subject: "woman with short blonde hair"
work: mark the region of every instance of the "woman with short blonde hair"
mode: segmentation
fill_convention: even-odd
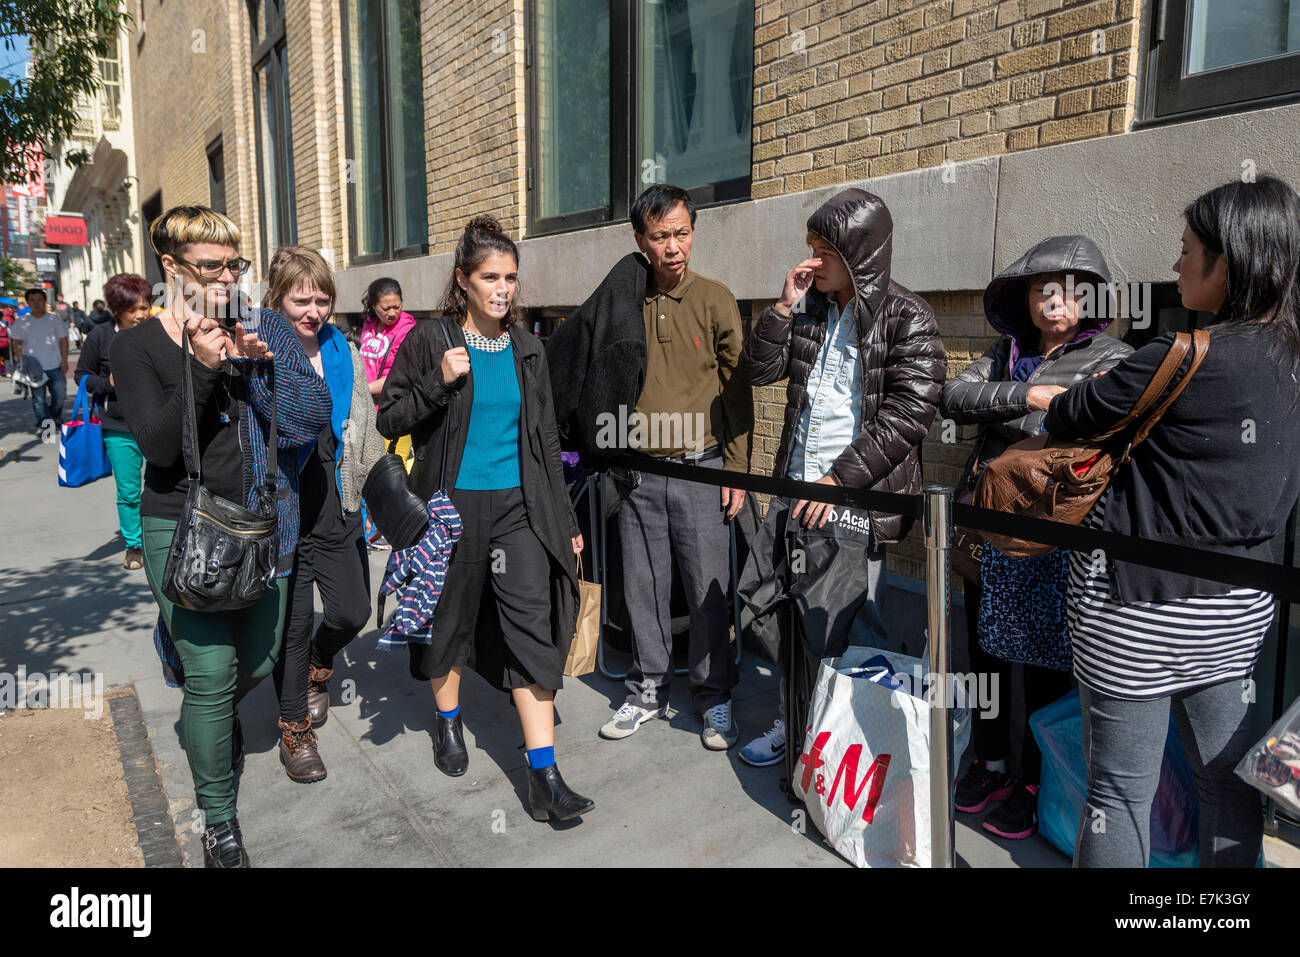
[[[236,710],[239,699],[271,672],[279,653],[292,561],[298,537],[298,456],[329,423],[329,394],[286,319],[275,311],[246,312],[234,286],[250,264],[239,256],[240,231],[226,216],[202,206],[181,206],[165,211],[150,227],[150,239],[171,285],[165,310],[114,336],[109,354],[121,413],[147,461],[141,502],[145,573],[184,668],[181,736],[194,780],[196,803],[205,816],[204,855],[207,867],[248,867],[236,813],[234,776],[244,757]],[[269,506],[267,437],[274,414],[278,429],[275,508],[280,549],[271,586],[253,605],[233,611],[196,611],[175,605],[163,595],[163,572],[191,485],[181,445],[184,417],[182,345],[187,339],[202,483],[212,494],[256,511]]]

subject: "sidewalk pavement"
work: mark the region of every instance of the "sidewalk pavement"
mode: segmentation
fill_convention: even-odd
[[[597,730],[623,698],[622,684],[595,674],[567,682],[557,699],[556,754],[567,781],[597,806],[578,824],[537,824],[527,815],[526,765],[517,720],[507,699],[467,671],[462,704],[470,757],[469,773],[455,780],[437,772],[432,759],[432,695],[427,686],[409,679],[405,654],[377,651],[372,627],[341,653],[333,680],[330,719],[317,733],[329,778],[310,787],[288,780],[278,760],[277,706],[269,678],[240,705],[248,759],[238,782],[240,821],[253,866],[719,866],[847,866],[810,826],[804,835],[792,828],[792,806],[779,788],[780,769],[750,769],[735,754],[703,750],[684,679],[674,683],[669,701],[677,716],[644,727],[629,739],[612,743],[597,738]],[[106,686],[134,684],[188,865],[203,866],[191,778],[179,736],[180,690],[165,687],[151,641],[156,610],[142,571],[124,571],[111,478],[77,489],[57,487],[57,446],[33,438],[30,403],[12,395],[9,379],[0,379],[0,508],[5,516],[0,574],[0,672],[102,671]],[[1040,838],[1002,842],[958,816],[958,865],[977,867],[1064,867],[1070,861]],[[743,742],[767,729],[776,710],[776,677],[757,652],[746,648],[734,704]],[[388,553],[372,553],[372,581],[379,582]]]

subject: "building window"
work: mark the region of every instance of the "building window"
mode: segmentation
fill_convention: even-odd
[[[348,141],[347,174],[349,193],[352,261],[361,263],[421,254],[428,250],[428,183],[426,170],[424,102],[419,4],[413,0],[343,0],[347,137]]]
[[[101,83],[101,112],[103,128],[107,130],[119,130],[121,120],[121,70],[116,39],[113,38],[109,56],[98,58]]]
[[[226,196],[224,170],[224,154],[222,137],[218,136],[207,148],[207,156],[209,179],[209,207],[221,213],[226,213]]]
[[[654,182],[669,182],[687,189],[700,204],[747,198],[750,186],[754,17],[752,0],[533,0],[530,15],[530,234],[621,220],[640,191]]]
[[[284,23],[284,0],[249,0],[248,5],[252,29],[255,120],[263,271],[267,268],[274,248],[296,243],[296,206],[294,193],[293,150],[290,120],[287,57]]]
[[[1239,0],[1231,5],[1214,0],[1166,0],[1154,18],[1149,59],[1151,81],[1147,96],[1146,123],[1233,111],[1300,99],[1300,8],[1288,0]]]
[[[93,149],[98,140],[96,133],[95,114],[95,102],[93,98],[83,93],[77,93],[74,97],[74,107],[76,118],[72,134],[74,139],[82,140]]]

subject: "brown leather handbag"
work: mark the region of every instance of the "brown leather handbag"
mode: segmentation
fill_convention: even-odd
[[[1075,525],[1080,524],[1119,470],[1184,389],[1208,352],[1209,333],[1198,329],[1193,335],[1179,332],[1168,353],[1131,411],[1104,435],[1081,441],[1062,441],[1045,433],[1015,443],[985,467],[977,483],[973,505],[1014,514]],[[984,532],[985,539],[998,550],[1012,557],[1029,557],[1049,553],[1055,546]],[[1190,351],[1192,355],[1189,370],[1169,389]]]

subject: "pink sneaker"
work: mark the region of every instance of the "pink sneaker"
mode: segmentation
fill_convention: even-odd
[[[986,830],[1000,837],[1012,840],[1026,839],[1036,832],[1036,806],[1038,789],[1036,785],[1024,785],[1016,787],[1011,795],[983,821],[981,826]]]

